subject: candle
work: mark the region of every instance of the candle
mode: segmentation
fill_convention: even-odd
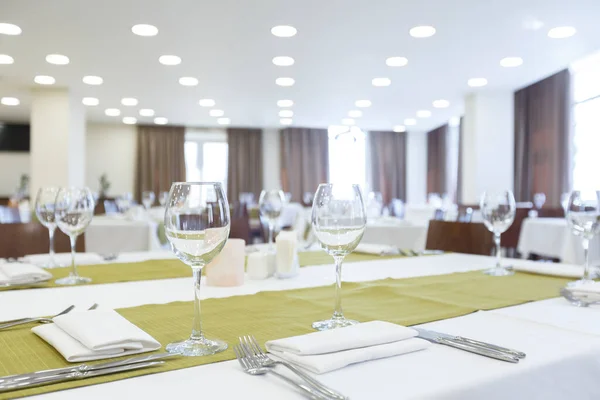
[[[250,279],[257,280],[267,279],[269,277],[273,275],[274,265],[274,255],[266,252],[262,252],[258,252],[250,253],[247,257],[247,264],[246,271]]]
[[[244,282],[245,250],[245,241],[241,239],[228,239],[223,249],[205,268],[207,285],[212,286],[222,286],[226,287],[233,286],[241,286]]]
[[[299,266],[297,252],[297,234],[293,231],[281,231],[277,237],[276,242],[276,275],[280,278],[286,278],[294,276],[298,273]]]

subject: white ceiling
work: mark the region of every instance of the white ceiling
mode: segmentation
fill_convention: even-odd
[[[100,107],[87,107],[89,121],[120,122],[123,116],[136,116],[140,122],[149,123],[153,118],[138,117],[139,108],[151,108],[174,124],[193,126],[216,126],[218,121],[197,103],[200,98],[212,98],[231,120],[232,126],[279,126],[277,99],[294,100],[294,125],[321,127],[340,123],[358,99],[369,99],[373,103],[356,122],[364,129],[390,129],[421,109],[433,110],[432,118],[420,119],[412,130],[428,130],[462,112],[462,98],[470,91],[508,91],[524,86],[565,67],[571,62],[600,48],[600,0],[172,0],[113,0],[93,1],[71,0],[0,0],[0,21],[18,24],[24,32],[19,36],[0,35],[0,54],[10,54],[16,61],[11,65],[0,65],[0,96],[16,96],[22,101],[18,107],[0,106],[0,120],[27,120],[31,93],[34,75],[50,75],[56,78],[56,86],[69,87],[77,98],[91,96],[100,98]],[[546,37],[549,27],[573,25],[578,33],[571,38],[558,40]],[[434,25],[438,34],[428,39],[413,39],[407,32],[415,25]],[[131,33],[131,26],[139,23],[149,23],[158,27],[160,33],[154,37],[139,37]],[[295,38],[274,38],[269,29],[280,24],[294,25],[299,31]],[[72,60],[68,66],[49,65],[44,57],[51,53],[65,54]],[[498,61],[506,56],[521,56],[525,62],[520,68],[501,68]],[[169,67],[159,64],[158,56],[173,53],[183,59],[181,65]],[[410,62],[405,68],[386,67],[385,60],[391,56],[406,56]],[[275,67],[271,61],[274,56],[293,56],[296,62],[292,67]],[[87,86],[80,81],[84,75],[98,75],[104,78],[103,86]],[[471,77],[486,77],[490,85],[477,89],[468,88],[466,82]],[[177,80],[183,76],[195,76],[201,81],[197,87],[182,87]],[[288,75],[296,80],[295,86],[286,88],[275,85],[275,78]],[[393,83],[388,87],[372,87],[371,80],[376,77],[390,77]],[[452,107],[443,110],[433,109],[431,103],[437,99],[448,99]],[[140,100],[138,107],[125,107],[120,104],[121,97],[134,97]],[[526,30],[523,24],[533,20],[544,22],[540,30]],[[104,108],[121,108],[121,117],[105,117]]]

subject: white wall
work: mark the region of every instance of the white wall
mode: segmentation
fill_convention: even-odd
[[[407,203],[414,204],[422,204],[426,202],[427,168],[427,133],[423,132],[409,132],[407,135],[407,182],[406,186],[407,194]]]
[[[280,149],[280,143],[279,128],[265,128],[263,131],[262,145],[263,151],[263,184],[264,188],[273,189],[281,189]]]
[[[21,152],[0,152],[0,197],[8,197],[14,193],[19,183],[20,177],[23,174],[29,174],[30,170],[30,157],[29,153]]]

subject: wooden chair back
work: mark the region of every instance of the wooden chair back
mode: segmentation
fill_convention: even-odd
[[[3,224],[0,228],[0,258],[17,258],[32,254],[39,254],[48,253],[49,249],[49,238],[48,229],[39,223],[25,223]],[[70,252],[70,241],[68,237],[58,229],[55,231],[54,242],[55,252],[59,253],[64,252]],[[80,235],[77,239],[76,248],[77,252],[85,252],[85,242],[84,235]]]
[[[529,211],[532,209],[528,208],[516,208],[515,217],[513,224],[509,228],[506,232],[502,233],[501,238],[501,247],[511,249],[515,249],[517,248],[520,235],[521,227],[524,219],[528,217]]]
[[[538,211],[538,217],[541,218],[564,218],[565,216],[564,209],[561,207],[550,207],[546,208],[543,208],[539,210]]]
[[[426,249],[433,250],[440,250],[461,253],[483,255],[490,255],[493,247],[493,240],[492,233],[481,223],[467,223],[448,221],[431,220],[429,223],[426,246]]]
[[[245,240],[247,245],[252,243],[251,237],[250,220],[248,210],[245,203],[236,203],[231,210],[231,221],[229,238],[236,238]]]

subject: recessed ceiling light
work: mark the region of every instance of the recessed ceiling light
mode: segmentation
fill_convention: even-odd
[[[70,61],[68,57],[64,55],[58,54],[50,54],[46,56],[46,61],[51,64],[60,65],[65,65],[69,64]]]
[[[280,124],[283,125],[291,125],[293,122],[294,121],[290,118],[284,118],[280,119]]]
[[[361,108],[366,108],[371,106],[372,104],[370,100],[359,100],[355,102],[355,106]]]
[[[101,77],[97,76],[84,76],[83,78],[83,82],[89,85],[100,85],[103,83],[103,79]]]
[[[433,36],[436,33],[436,29],[432,26],[417,26],[410,29],[409,33],[412,37],[419,38],[425,38]]]
[[[292,57],[284,56],[277,56],[272,59],[273,64],[277,66],[289,66],[293,65],[295,61]]]
[[[409,126],[413,126],[417,124],[417,121],[415,119],[411,118],[408,118],[404,120],[404,125]]]
[[[468,80],[468,86],[473,87],[481,87],[487,85],[488,82],[486,78],[472,78]]]
[[[211,107],[215,105],[215,101],[212,99],[202,99],[199,101],[199,105],[203,107]]]
[[[292,110],[282,110],[280,111],[279,112],[279,117],[288,118],[293,117],[294,113]]]
[[[135,106],[138,104],[138,100],[135,98],[122,98],[121,103],[122,105],[127,106]]]
[[[281,77],[276,79],[276,84],[280,86],[284,86],[286,87],[293,86],[295,82],[296,81],[292,78],[286,77]]]
[[[152,109],[140,109],[139,111],[139,115],[142,116],[147,117],[151,117],[155,115],[155,111]]]
[[[163,55],[159,57],[159,62],[164,65],[172,66],[180,64],[182,60],[181,59],[180,57],[173,55]]]
[[[292,107],[294,103],[293,102],[292,100],[280,100],[276,102],[279,107]]]
[[[14,61],[13,57],[10,56],[5,54],[0,54],[0,64],[4,64],[5,65],[14,63]]]
[[[130,125],[135,124],[137,123],[137,119],[134,117],[125,117],[122,119],[123,123]]]
[[[82,103],[87,106],[95,106],[99,105],[99,100],[98,98],[90,97],[86,97],[82,99]]]
[[[358,118],[362,117],[363,113],[361,110],[352,110],[348,112],[348,116],[352,118]]]
[[[286,37],[284,38],[296,36],[295,35],[297,34],[297,29],[292,26],[284,25],[279,25],[281,26],[276,26],[271,29],[271,33],[276,36],[279,37]]]
[[[20,27],[16,25],[8,23],[0,23],[0,34],[11,35],[19,35],[23,32],[22,31]]]
[[[342,119],[342,124],[345,125],[353,125],[355,124],[355,120],[351,118],[346,118]]]
[[[383,87],[390,86],[391,84],[391,79],[387,78],[375,78],[373,79],[372,80],[372,85],[378,87]]]
[[[43,85],[51,85],[55,83],[55,81],[56,81],[54,77],[42,75],[40,75],[34,77],[34,82]]]
[[[219,109],[213,109],[209,111],[209,115],[213,117],[222,117],[224,115],[224,111]]]
[[[386,59],[386,65],[390,66],[391,67],[399,67],[406,66],[408,63],[408,59],[404,57],[390,57]]]
[[[406,131],[406,127],[403,125],[397,125],[393,127],[393,131],[399,133],[404,132]]]
[[[443,99],[434,100],[432,104],[434,108],[446,108],[450,106],[450,102],[447,100]]]
[[[218,118],[217,120],[218,124],[223,125],[229,125],[230,123],[230,118]]]
[[[427,118],[431,117],[432,114],[431,111],[427,110],[418,110],[416,114],[418,118]]]
[[[198,85],[199,82],[197,78],[191,77],[182,77],[179,79],[179,83],[184,86],[194,86]]]
[[[501,67],[508,67],[506,68],[522,66],[521,65],[523,64],[523,59],[520,57],[505,57],[507,58],[503,58],[500,62]]]
[[[148,24],[137,24],[131,27],[131,29],[132,33],[136,34],[136,35],[149,37],[150,36],[156,36],[158,33],[158,29],[156,26]]]
[[[571,37],[571,36],[575,35],[576,31],[577,30],[573,27],[569,26],[560,26],[562,27],[557,27],[550,29],[548,33],[548,37],[555,39],[559,39]]]
[[[12,97],[2,97],[0,100],[0,104],[6,105],[9,106],[16,106],[20,104],[20,103],[19,99]]]
[[[105,110],[105,114],[108,116],[119,116],[121,113],[119,109],[113,108],[109,108]]]
[[[164,117],[158,117],[154,118],[154,123],[160,125],[166,125],[168,123],[168,119]]]

